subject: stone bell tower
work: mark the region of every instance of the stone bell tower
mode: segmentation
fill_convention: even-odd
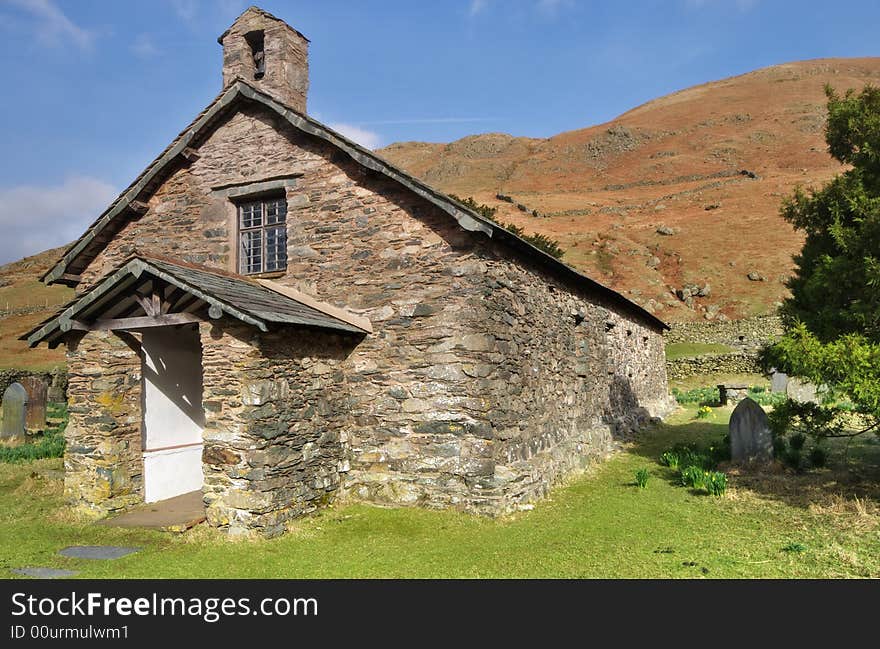
[[[274,97],[299,112],[306,113],[308,86],[308,39],[283,21],[256,6],[251,6],[237,18],[230,28],[219,37],[218,41],[223,47],[223,83],[224,89],[239,76],[258,89]]]

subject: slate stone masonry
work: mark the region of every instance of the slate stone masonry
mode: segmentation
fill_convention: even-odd
[[[546,494],[551,485],[613,450],[651,417],[670,410],[661,331],[554,277],[533,261],[479,234],[463,231],[448,214],[397,184],[364,169],[323,142],[299,132],[258,107],[247,107],[223,121],[198,147],[199,159],[173,173],[149,200],[149,211],[123,228],[84,272],[80,292],[136,250],[168,255],[234,272],[234,205],[214,189],[285,176],[288,211],[288,269],[277,281],[370,319],[375,332],[361,339],[291,327],[266,333],[221,319],[200,326],[204,371],[205,444],[203,461],[208,522],[233,534],[255,530],[271,536],[283,530],[287,521],[336,499],[459,509],[493,515],[514,510]],[[139,360],[118,337],[89,333],[70,355],[71,424],[69,436],[68,495],[96,511],[128,506],[141,492]]]
[[[92,332],[84,336],[68,339],[68,405],[69,419],[65,434],[67,444],[65,452],[65,495],[77,510],[94,515],[102,515],[143,501],[143,467],[141,433],[141,356],[137,350],[139,345],[137,338],[130,334],[115,335],[108,332]]]

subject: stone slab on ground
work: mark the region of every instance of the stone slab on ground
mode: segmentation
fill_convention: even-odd
[[[172,498],[144,505],[114,517],[98,521],[100,525],[115,527],[138,527],[159,529],[167,531],[184,531],[206,520],[202,491],[195,491]]]
[[[141,548],[136,547],[114,546],[68,546],[57,553],[66,557],[83,559],[100,560],[117,559],[138,552]]]
[[[11,569],[13,573],[40,579],[50,579],[70,577],[77,575],[78,571],[69,570],[44,567],[27,567]]]

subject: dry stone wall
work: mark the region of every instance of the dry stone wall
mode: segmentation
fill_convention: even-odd
[[[758,350],[783,334],[782,320],[776,315],[767,315],[723,322],[699,322],[675,323],[666,335],[666,343],[716,343],[733,347],[735,351],[723,354],[706,354],[695,357],[678,358],[666,361],[668,375],[670,379],[679,379],[694,375],[715,374],[734,374],[763,373],[758,358]]]
[[[666,343],[717,343],[747,350],[755,351],[767,343],[772,341],[782,335],[783,329],[780,317],[775,315],[767,315],[722,322],[686,322],[673,324],[666,336]]]
[[[763,372],[755,353],[738,352],[726,354],[708,354],[695,357],[666,360],[667,372],[669,379],[678,379],[696,375],[721,374],[757,374]]]

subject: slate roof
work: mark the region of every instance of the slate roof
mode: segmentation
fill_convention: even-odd
[[[118,307],[121,301],[128,300],[135,304],[133,296],[138,289],[147,286],[156,279],[160,279],[203,302],[203,308],[215,307],[223,313],[267,332],[270,324],[304,326],[357,334],[371,333],[369,322],[356,316],[340,317],[339,309],[332,307],[322,308],[321,303],[311,300],[307,304],[273,290],[251,279],[191,264],[174,263],[163,259],[138,255],[131,258],[108,274],[83,294],[64,306],[60,311],[21,337],[33,347],[43,341],[52,343],[65,334],[64,323],[76,320],[92,321],[99,318],[110,307]]]
[[[375,153],[361,146],[312,118],[300,113],[269,95],[258,90],[239,78],[228,86],[159,156],[64,253],[61,260],[41,278],[48,283],[62,280],[66,273],[79,273],[97,255],[134,213],[132,202],[144,200],[183,162],[187,149],[197,147],[200,140],[240,102],[258,103],[275,112],[295,128],[330,144],[362,166],[389,178],[432,203],[455,219],[462,229],[483,234],[515,250],[543,269],[586,293],[635,316],[653,327],[661,330],[669,328],[664,322],[622,295],[581,273],[463,205],[386,161]]]

